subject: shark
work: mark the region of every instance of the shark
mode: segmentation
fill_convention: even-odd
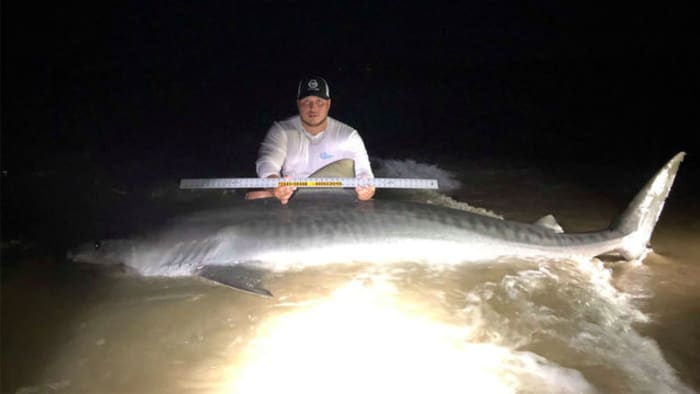
[[[353,190],[299,190],[286,206],[272,198],[238,201],[224,208],[199,211],[171,219],[159,230],[126,239],[117,239],[83,245],[68,253],[68,258],[76,262],[103,264],[122,264],[144,276],[197,276],[240,291],[268,297],[273,294],[263,286],[260,273],[296,269],[315,265],[363,262],[382,264],[409,262],[428,264],[461,264],[498,261],[504,258],[591,258],[611,255],[624,260],[643,259],[650,250],[650,239],[685,154],[681,151],[668,161],[635,196],[626,208],[606,228],[586,233],[566,233],[550,214],[533,223],[516,222],[447,207],[412,201],[374,199],[367,201],[357,201]]]

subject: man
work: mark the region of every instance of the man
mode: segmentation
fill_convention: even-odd
[[[358,132],[349,126],[328,116],[331,105],[329,86],[325,79],[315,76],[300,80],[297,91],[297,106],[299,115],[274,123],[268,132],[261,146],[256,164],[256,170],[259,177],[263,178],[268,177],[275,178],[280,176],[298,178],[308,177],[312,173],[330,163],[342,159],[354,159],[356,177],[372,178],[373,176],[365,146]],[[286,204],[294,192],[294,188],[282,186],[269,190],[282,204]],[[370,200],[375,193],[375,187],[357,187],[356,192],[359,200]]]

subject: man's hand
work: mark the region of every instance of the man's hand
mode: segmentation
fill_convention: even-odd
[[[273,194],[281,203],[281,204],[286,205],[297,187],[283,186],[276,187],[278,188],[269,189]],[[279,178],[279,175],[271,175],[267,178]],[[286,175],[285,178],[289,178]]]
[[[355,188],[356,193],[359,200],[364,201],[369,200],[374,196],[376,189],[374,186],[359,186]],[[361,176],[360,178],[364,179],[368,177],[366,176]]]

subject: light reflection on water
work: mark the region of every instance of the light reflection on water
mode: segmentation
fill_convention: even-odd
[[[64,315],[34,316],[36,327],[25,326],[24,337],[42,336],[49,326],[63,328],[52,334],[51,355],[39,369],[34,368],[20,392],[187,392],[357,392],[421,392],[438,389],[443,392],[481,391],[486,392],[693,392],[682,383],[654,340],[639,334],[637,327],[650,325],[630,294],[618,291],[611,285],[610,270],[599,262],[547,261],[513,261],[494,266],[468,266],[438,271],[411,263],[382,268],[370,265],[337,266],[275,275],[266,283],[278,296],[274,299],[254,297],[191,278],[136,278],[119,274],[105,275],[82,271],[60,274],[63,284],[51,290],[51,296],[33,300],[39,310],[52,308],[55,296],[64,301],[78,296],[74,291],[76,282],[94,281],[101,294],[72,310],[64,304]],[[626,275],[640,267],[625,267]]]

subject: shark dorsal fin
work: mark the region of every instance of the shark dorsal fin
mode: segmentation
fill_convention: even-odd
[[[354,160],[350,159],[340,159],[329,164],[317,170],[309,176],[312,178],[350,178],[355,177]]]
[[[535,225],[553,232],[556,233],[564,233],[563,229],[556,220],[553,215],[549,214],[537,220],[534,224]]]
[[[308,177],[312,178],[351,178],[355,177],[354,160],[350,159],[340,159],[329,164],[317,170]],[[250,191],[245,195],[246,200],[254,200],[264,198],[269,198],[273,197],[272,193],[267,190],[259,190],[255,191]],[[300,189],[295,192],[295,196],[300,193],[303,194],[318,195],[319,191],[323,191],[323,189]],[[339,190],[333,190],[332,193],[337,194],[348,194],[347,191]],[[324,192],[328,195],[328,190]]]
[[[317,170],[308,177],[312,178],[351,178],[355,177],[354,160],[350,159],[340,159],[329,164]],[[335,189],[313,188],[299,188],[294,194],[293,199],[306,198],[320,198],[324,199],[333,198],[355,198],[355,194],[354,190],[348,189]]]

